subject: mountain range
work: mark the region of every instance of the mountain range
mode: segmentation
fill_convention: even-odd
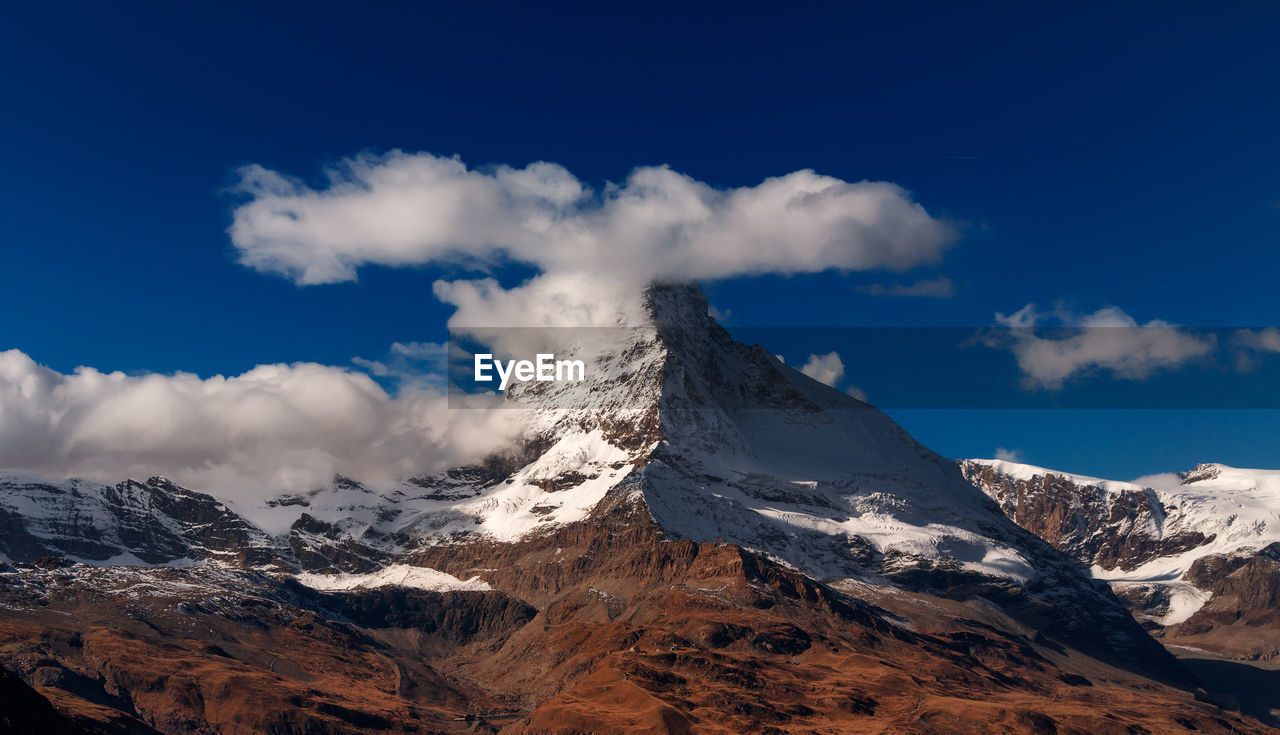
[[[762,347],[739,344],[713,320],[697,286],[663,285],[645,292],[646,325],[614,330],[591,350],[586,382],[515,384],[507,393],[526,423],[520,444],[479,464],[374,487],[344,476],[311,491],[271,497],[249,513],[160,477],[114,484],[5,472],[0,478],[0,661],[24,702],[36,692],[71,726],[98,732],[228,733],[449,732],[1267,732],[1270,713],[1224,695],[1169,653],[1165,645],[1203,648],[1225,659],[1271,660],[1276,600],[1275,496],[1279,475],[1204,464],[1171,489],[1113,483],[1000,462],[947,460],[919,444],[882,412],[791,369]]]

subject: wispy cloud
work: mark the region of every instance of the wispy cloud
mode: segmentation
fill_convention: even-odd
[[[446,380],[448,364],[448,344],[433,342],[394,342],[389,350],[387,356],[379,360],[375,360],[358,357],[352,358],[352,363],[364,369],[375,377],[386,378],[401,384],[443,386]]]
[[[725,323],[732,315],[732,309],[727,308],[723,310],[719,309],[713,304],[709,304],[708,307],[709,315],[718,322]]]
[[[1061,389],[1074,376],[1104,371],[1120,378],[1136,380],[1148,377],[1157,371],[1173,369],[1213,353],[1217,345],[1217,336],[1211,333],[1201,334],[1156,319],[1140,324],[1118,307],[1110,306],[1086,315],[1076,315],[1060,307],[1047,315],[1039,311],[1033,303],[1009,314],[996,313],[995,322],[1010,329],[989,333],[985,338],[987,344],[1011,350],[1024,377],[1024,385],[1030,388]],[[1035,328],[1045,322],[1049,316],[1060,325],[1045,336]]]
[[[1008,449],[1002,446],[996,448],[995,455],[995,459],[1008,462],[1019,463],[1023,463],[1023,453],[1019,450]]]
[[[1235,364],[1238,369],[1244,371],[1251,370],[1257,367],[1260,355],[1270,353],[1280,353],[1280,329],[1270,327],[1256,330],[1244,329],[1236,331],[1232,336],[1230,341],[1235,350]]]
[[[913,283],[870,284],[858,287],[858,290],[873,296],[885,296],[935,298],[945,299],[954,296],[956,290],[953,281],[945,276],[936,278],[919,280]]]

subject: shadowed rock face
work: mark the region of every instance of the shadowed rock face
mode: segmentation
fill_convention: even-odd
[[[156,732],[140,722],[121,717],[113,721],[97,722],[82,720],[59,711],[44,697],[7,669],[0,668],[0,733],[7,735],[102,735],[133,733],[143,734]]]
[[[129,555],[146,564],[160,564],[183,560],[223,558],[247,565],[264,565],[280,562],[281,543],[272,539],[210,495],[189,490],[156,476],[144,482],[130,480],[111,486],[79,479],[54,481],[33,476],[0,477],[0,535],[0,551],[15,561],[30,561],[47,556],[69,557],[98,563]]]
[[[1085,564],[1110,569],[1130,570],[1156,558],[1181,553],[1214,540],[1198,531],[1185,531],[1167,535],[1159,533],[1155,520],[1164,516],[1165,510],[1153,491],[1146,489],[1108,491],[1098,486],[1076,482],[1064,475],[1048,473],[1028,478],[1017,478],[1002,474],[993,466],[962,460],[959,465],[966,478],[996,501],[1004,513],[1014,522]]]
[[[1184,578],[1212,595],[1205,604],[1184,622],[1163,632],[1169,642],[1214,651],[1227,657],[1268,663],[1280,661],[1280,544],[1272,544],[1255,554],[1250,552],[1202,557],[1194,562]]]

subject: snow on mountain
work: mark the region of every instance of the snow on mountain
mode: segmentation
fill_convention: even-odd
[[[371,589],[390,586],[436,591],[490,591],[492,587],[477,577],[461,580],[438,570],[401,564],[391,564],[373,573],[361,574],[342,574],[330,575],[303,572],[296,577],[298,581],[307,586],[320,591],[347,591],[361,589]]]
[[[0,551],[12,561],[29,561],[49,555],[100,565],[142,564],[147,565],[172,565],[216,558],[246,565],[269,565],[275,563],[283,546],[211,496],[181,487],[157,476],[143,482],[130,480],[110,486],[77,478],[57,480],[22,471],[0,471],[0,521],[6,532],[0,535]]]
[[[763,348],[738,344],[708,316],[705,298],[697,287],[671,286],[651,288],[646,305],[654,323],[648,327],[593,330],[587,382],[527,383],[511,387],[508,400],[525,408],[527,427],[523,449],[493,465],[413,479],[380,491],[343,479],[310,494],[273,499],[275,509],[298,514],[291,535],[296,552],[314,552],[346,571],[369,571],[378,555],[403,553],[418,545],[456,542],[475,538],[508,541],[584,519],[605,500],[641,502],[670,537],[726,541],[752,548],[820,578],[840,578],[945,562],[967,571],[1022,583],[1039,575],[1015,528],[945,460],[920,445],[882,413],[781,364]],[[337,554],[337,540],[357,545]]]
[[[1198,538],[1200,542],[1168,554],[1135,554],[1128,557],[1081,559],[1090,563],[1097,577],[1117,581],[1159,581],[1179,578],[1196,559],[1208,555],[1261,549],[1280,540],[1280,471],[1233,468],[1219,464],[1202,464],[1186,474],[1150,478],[1156,482],[1140,484],[1099,479],[998,460],[965,460],[967,476],[980,477],[976,468],[989,467],[995,476],[1027,483],[1043,482],[1046,477],[1057,477],[1074,485],[1081,504],[1089,497],[1102,497],[1114,505],[1137,493],[1155,500],[1142,514],[1132,518],[1126,516],[1123,523],[1105,534],[1145,537],[1153,543],[1172,538]],[[1009,495],[1009,489],[987,481],[978,485],[1004,506],[1016,509],[1017,500]],[[1025,509],[1030,486],[1024,484],[1022,503]],[[1102,529],[1093,527],[1090,532],[1097,535]]]

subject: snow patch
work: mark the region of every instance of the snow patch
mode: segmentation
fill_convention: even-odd
[[[298,574],[295,578],[302,584],[320,591],[345,591],[380,588],[390,586],[435,591],[489,591],[493,588],[477,576],[464,581],[443,572],[434,569],[401,564],[393,564],[375,572],[363,574],[341,574],[329,575],[313,573]]]

